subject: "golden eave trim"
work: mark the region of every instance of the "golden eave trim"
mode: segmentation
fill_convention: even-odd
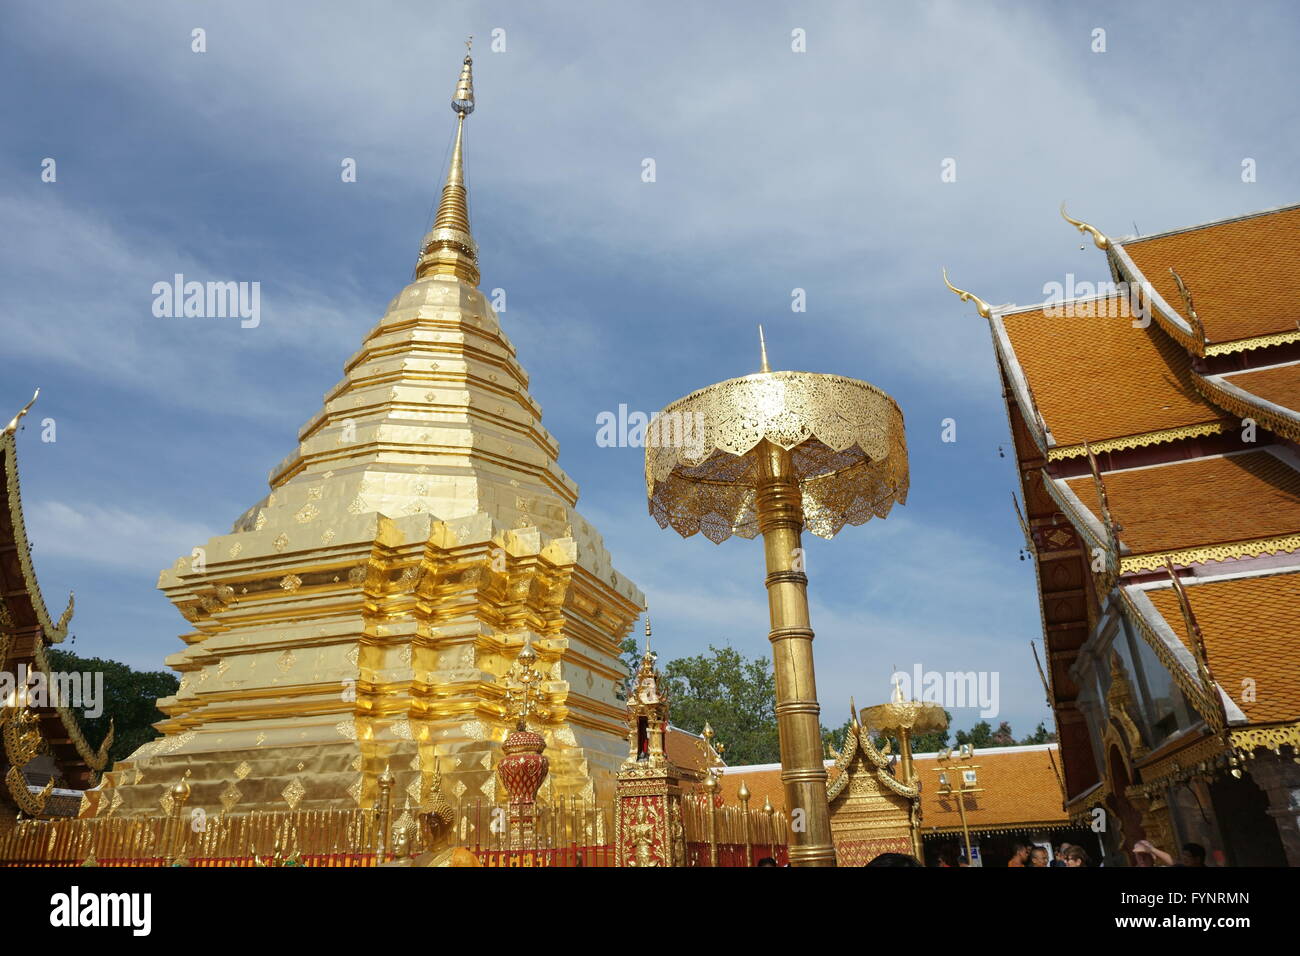
[[[1284,553],[1300,550],[1300,532],[1282,536],[1142,554],[1130,554],[1120,558],[1120,572],[1143,571],[1152,571],[1164,568],[1168,559],[1180,565]]]
[[[1143,785],[1157,785],[1165,783],[1188,771],[1204,760],[1211,759],[1224,751],[1224,741],[1219,735],[1210,735],[1194,739],[1185,746],[1162,756],[1139,768]],[[1232,750],[1243,754],[1259,749],[1268,749],[1276,752],[1287,745],[1300,754],[1300,722],[1252,725],[1229,729]],[[1250,765],[1246,763],[1247,773]]]
[[[1268,334],[1206,345],[1204,352],[1205,356],[1210,357],[1244,351],[1300,342],[1300,330]]]
[[[1223,434],[1233,430],[1235,426],[1230,422],[1222,420],[1141,433],[1122,437],[1049,448],[1047,455],[1048,462],[1086,456],[1089,444],[1094,453],[1099,453],[1129,449],[1211,435]]]
[[[1293,441],[1300,442],[1300,421],[1289,419],[1268,407],[1268,400],[1230,382],[1216,381],[1206,376],[1194,375],[1192,384],[1203,397],[1240,418],[1258,419],[1270,430]]]

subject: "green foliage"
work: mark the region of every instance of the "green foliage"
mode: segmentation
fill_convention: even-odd
[[[1040,744],[1056,742],[1056,734],[1049,732],[1046,728],[1044,723],[1040,721],[1034,733],[1021,740],[1020,744],[1025,745]]]
[[[719,648],[710,645],[708,654],[672,660],[663,669],[670,695],[670,716],[673,724],[698,734],[708,722],[716,733],[715,740],[725,744],[724,759],[731,765],[772,763],[780,760],[775,705],[775,680],[771,663],[767,658],[748,659],[731,647]]]
[[[635,637],[629,636],[619,644],[620,654],[620,660],[626,670],[629,679],[635,675],[639,667],[641,659],[641,652]],[[627,681],[624,681],[617,692],[618,699],[624,702],[627,698]]]
[[[981,720],[969,731],[958,731],[955,738],[958,745],[969,744],[977,749],[998,746],[993,743],[993,731],[991,726],[987,721]]]
[[[984,749],[1023,745],[1043,744],[1056,741],[1056,735],[1048,731],[1043,722],[1039,723],[1034,733],[1017,741],[1008,722],[1002,721],[995,732],[987,721],[980,721],[969,731],[957,731],[956,740],[957,745],[968,743],[978,749]]]
[[[845,739],[852,722],[847,717],[843,724],[837,728],[832,730],[823,725],[821,727],[821,736],[824,753],[828,745],[838,752],[843,748]]]
[[[174,674],[165,671],[139,672],[122,663],[96,658],[83,658],[69,651],[51,647],[47,652],[49,667],[57,672],[103,673],[104,689],[103,712],[98,718],[90,719],[77,715],[89,745],[96,750],[107,733],[112,720],[115,724],[115,737],[109,752],[110,764],[124,758],[144,744],[160,736],[151,725],[166,716],[156,708],[156,700],[176,693],[180,682]]]

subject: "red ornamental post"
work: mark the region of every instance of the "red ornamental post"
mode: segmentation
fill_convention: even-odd
[[[516,850],[534,845],[536,796],[549,771],[549,759],[544,753],[545,741],[541,734],[525,729],[517,729],[508,735],[503,745],[503,757],[497,767],[498,776],[508,794],[509,806],[510,849]]]

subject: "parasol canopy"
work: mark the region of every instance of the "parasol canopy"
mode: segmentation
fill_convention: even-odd
[[[886,517],[894,503],[905,504],[908,488],[908,464],[902,412],[890,396],[866,382],[828,374],[789,371],[762,372],[710,385],[671,404],[654,418],[647,429],[645,467],[649,512],[661,524],[688,538],[699,531],[717,544],[734,534],[751,539],[760,532],[755,504],[759,446],[765,440],[790,452],[800,494],[805,528],[822,538],[832,538],[845,524],[860,525],[874,517]]]

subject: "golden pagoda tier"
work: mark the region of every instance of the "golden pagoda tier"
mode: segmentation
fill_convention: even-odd
[[[270,494],[240,517],[229,534],[214,538],[161,573],[159,585],[193,627],[167,663],[183,675],[177,695],[161,700],[163,736],[113,768],[97,801],[97,813],[156,812],[172,784],[188,769],[192,806],[209,812],[371,806],[385,766],[396,776],[395,803],[419,806],[440,763],[445,793],[455,802],[498,799],[494,768],[509,730],[502,677],[526,642],[535,650],[548,717],[534,728],[545,737],[554,795],[608,799],[626,748],[619,647],[645,602],[639,589],[614,569],[599,533],[577,512],[578,487],[558,465],[558,444],[546,430],[515,350],[478,283],[477,251],[469,229],[463,146],[465,119],[473,109],[471,59],[467,54],[453,102],[459,124],[438,214],[422,245],[414,280],[393,299],[298,438],[298,447],[270,473]]]

